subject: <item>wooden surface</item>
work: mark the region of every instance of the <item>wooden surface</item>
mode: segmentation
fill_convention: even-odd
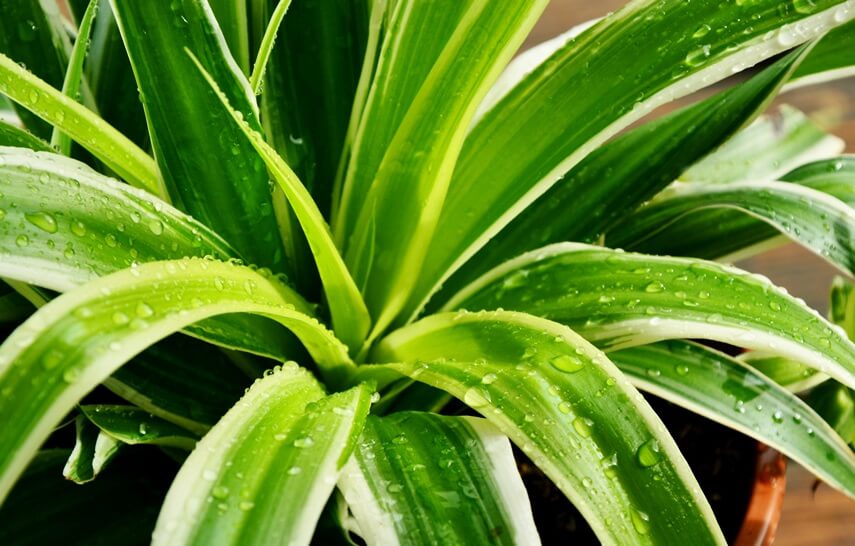
[[[788,474],[788,491],[784,504],[782,520],[774,546],[855,546],[855,502],[823,485],[813,492],[813,477],[794,463],[790,463]],[[743,268],[764,274],[823,313],[827,311],[828,286],[835,273],[834,269],[818,258],[795,245],[791,244],[738,264]],[[849,143],[848,152],[855,153],[855,81],[849,80],[829,86],[805,89],[788,94],[776,102],[791,104],[810,114],[813,119]],[[618,9],[624,2],[620,0],[553,0],[543,17],[527,41],[528,46],[556,35],[574,25]]]

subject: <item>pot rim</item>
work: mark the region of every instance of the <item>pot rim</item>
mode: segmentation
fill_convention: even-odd
[[[773,543],[780,520],[786,488],[786,472],[787,462],[785,456],[779,452],[763,444],[757,444],[757,454],[754,481],[751,494],[746,512],[745,518],[733,546],[769,546]]]

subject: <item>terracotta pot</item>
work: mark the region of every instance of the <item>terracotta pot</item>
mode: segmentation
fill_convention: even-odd
[[[758,444],[758,452],[754,484],[746,513],[745,519],[735,542],[733,546],[768,546],[773,543],[781,515],[786,486],[786,458],[780,453],[762,444]]]

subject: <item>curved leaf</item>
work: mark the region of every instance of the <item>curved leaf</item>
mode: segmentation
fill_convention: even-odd
[[[148,194],[98,174],[81,163],[53,154],[37,153],[15,148],[0,148],[0,275],[59,291],[65,291],[95,278],[140,262],[188,257],[236,258],[236,252],[216,234],[198,222]],[[233,316],[210,321],[194,331],[218,343],[276,357],[289,355],[289,343],[280,329],[265,321],[253,320],[247,317]]]
[[[247,393],[200,442],[182,467],[166,498],[153,535],[153,546],[193,544],[227,545],[309,544],[315,525],[332,490],[339,472],[353,448],[369,410],[371,390],[364,385],[324,398],[322,388],[306,371],[291,362],[257,381]]]
[[[855,273],[855,210],[845,203],[823,192],[792,183],[778,182],[742,182],[725,184],[678,183],[626,218],[608,237],[609,245],[625,248],[638,248],[647,238],[681,218],[706,209],[719,208],[736,209],[771,225],[791,239],[830,262],[841,270],[851,274]]]
[[[730,357],[699,345],[681,341],[671,341],[612,352],[609,356],[637,387],[750,436],[780,451],[812,472],[833,487],[855,498],[855,457],[840,436],[807,404],[772,381]]]
[[[709,259],[733,260],[750,255],[786,240],[774,226],[738,210],[730,209],[699,210],[696,214],[685,216],[637,244],[632,250],[648,253],[692,256]],[[828,194],[851,206],[855,205],[855,160],[847,156],[818,161],[803,166],[781,177],[784,181],[791,182]]]
[[[361,368],[365,374],[397,372],[451,393],[492,422],[533,460],[580,510],[601,541],[607,544],[678,544],[688,536],[696,544],[722,544],[724,540],[688,466],[657,416],[617,369],[604,355],[565,326],[529,315],[506,312],[438,314],[391,333],[372,352],[370,361],[395,363]]]
[[[263,163],[197,70],[184,49],[192,51],[215,78],[232,104],[256,130],[260,130],[254,97],[242,73],[229,53],[221,32],[207,2],[202,0],[176,0],[168,3],[168,9],[156,2],[129,2],[112,0],[112,5],[135,75],[145,110],[155,155],[166,185],[178,206],[209,226],[240,250],[249,262],[282,272],[284,267],[283,248],[274,214],[268,176]]]
[[[750,351],[739,356],[738,360],[757,370],[777,384],[792,392],[801,392],[811,388],[827,380],[828,376],[811,367],[786,357],[770,355],[761,351]]]
[[[16,126],[4,121],[0,121],[0,146],[7,147],[5,146],[27,148],[36,151],[53,151],[49,144],[28,132]]]
[[[442,302],[466,284],[509,258],[551,243],[567,241],[594,242],[605,232],[676,179],[687,168],[723,143],[765,107],[804,56],[804,51],[800,50],[782,59],[744,84],[638,128],[593,152],[567,174],[564,180],[547,191],[500,232],[444,284],[442,291],[432,299],[432,306]]]
[[[124,444],[136,445],[141,444],[150,444],[175,447],[183,449],[192,450],[196,442],[197,438],[182,428],[154,416],[142,409],[133,406],[111,405],[84,405],[79,408],[84,417],[103,433]]]
[[[414,285],[439,217],[445,196],[469,124],[480,102],[546,6],[546,0],[521,0],[489,4],[470,0],[447,3],[439,10],[431,3],[404,0],[394,3],[390,31],[380,53],[378,69],[356,141],[343,188],[341,206],[334,223],[337,239],[374,320],[371,339],[381,334],[399,313]],[[395,101],[394,109],[386,106]]]
[[[826,159],[843,151],[845,144],[839,137],[828,134],[801,112],[783,104],[775,114],[763,116],[729,140],[717,150],[685,171],[680,177],[680,181],[719,183],[742,182],[776,180],[793,169],[812,161]]]
[[[429,413],[405,412],[381,418],[369,417],[353,455],[343,471],[338,483],[354,516],[359,533],[366,543],[374,545],[479,544],[540,544],[527,494],[519,474],[508,439],[486,420],[469,417],[445,417]]]
[[[62,472],[63,477],[77,484],[85,484],[95,479],[103,469],[118,453],[121,443],[116,439],[103,433],[83,415],[78,415],[75,420],[76,437],[74,447],[68,458]]]
[[[635,0],[552,54],[491,109],[469,133],[454,172],[438,226],[407,309],[406,318],[454,271],[515,217],[602,143],[657,107],[807,41],[854,18],[853,0],[817,0],[803,6],[774,0],[757,0],[724,6],[711,2],[675,0]],[[613,74],[623,75],[617,82]]]
[[[723,265],[698,260],[640,255],[580,244],[567,243],[549,246],[506,263],[487,274],[458,294],[446,307],[472,310],[501,308],[529,313],[566,324],[600,347],[612,350],[674,338],[698,338],[714,340],[790,358],[822,371],[848,385],[855,386],[855,348],[839,327],[830,324],[801,301],[789,296],[766,278]]]
[[[21,67],[4,55],[0,54],[0,92],[60,129],[102,161],[132,186],[144,189],[151,193],[166,198],[166,191],[162,186],[154,160],[114,128],[85,107],[63,94]]]
[[[68,63],[61,90],[63,94],[73,99],[77,100],[84,79],[83,70],[83,64],[86,57],[91,40],[91,33],[93,22],[99,6],[99,0],[91,0],[81,20]],[[57,150],[61,155],[69,155],[71,148],[71,139],[58,128],[54,126],[51,137],[51,146]]]
[[[852,444],[855,440],[855,399],[851,390],[845,386],[834,381],[830,381],[818,386],[809,393],[807,401],[847,443]]]
[[[0,421],[8,424],[0,430],[0,497],[5,495],[26,464],[57,422],[79,399],[131,358],[153,343],[195,322],[217,315],[232,313],[250,313],[270,318],[291,329],[304,344],[329,381],[335,383],[350,363],[345,347],[316,320],[306,315],[300,299],[284,286],[247,267],[209,260],[188,259],[147,264],[109,275],[59,297],[43,307],[9,336],[0,348]]]
[[[820,83],[835,79],[849,77],[855,74],[855,31],[855,22],[850,22],[827,33],[814,49],[808,61],[797,70],[793,87],[798,87]]]
[[[365,303],[333,241],[329,228],[309,193],[283,159],[264,141],[263,137],[245,122],[239,113],[229,106],[228,99],[197,60],[197,66],[249,141],[255,148],[292,207],[314,255],[324,287],[335,333],[353,350],[358,349],[364,340],[370,324],[370,318]]]

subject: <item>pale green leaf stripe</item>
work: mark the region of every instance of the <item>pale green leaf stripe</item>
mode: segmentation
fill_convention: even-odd
[[[469,134],[456,167],[437,228],[407,310],[415,312],[443,281],[525,208],[545,192],[583,158],[621,130],[663,104],[722,79],[733,73],[805,42],[855,17],[854,0],[817,0],[806,6],[782,4],[780,0],[760,0],[725,7],[710,2],[675,0],[637,0],[580,35],[543,62],[481,119]],[[628,75],[616,84],[610,76],[617,71]]]
[[[797,70],[794,82],[788,87],[791,89],[848,77],[855,75],[855,22],[850,22],[829,32],[814,49],[808,61]]]
[[[120,442],[112,437],[105,435],[83,415],[78,415],[75,420],[75,429],[76,433],[75,444],[63,469],[62,476],[76,484],[83,484],[92,481],[118,452],[120,447]]]
[[[7,423],[0,431],[0,500],[5,496],[41,443],[50,435],[52,428],[83,396],[131,358],[153,343],[193,323],[212,316],[233,313],[248,313],[273,319],[291,330],[304,344],[329,381],[335,383],[350,363],[345,347],[317,321],[302,311],[302,300],[283,285],[249,268],[228,263],[198,259],[147,263],[98,279],[59,297],[43,307],[12,333],[0,347],[0,422]]]
[[[527,493],[518,471],[508,439],[496,427],[485,420],[471,417],[450,417],[421,412],[402,412],[383,417],[369,417],[359,443],[338,482],[356,522],[361,538],[370,545],[514,544],[540,545]]]
[[[0,148],[0,276],[59,291],[67,291],[88,281],[141,262],[189,257],[237,258],[237,253],[215,233],[197,221],[147,193],[96,173],[84,164],[55,154],[37,153],[18,148]],[[282,330],[274,324],[244,316],[216,318],[192,329],[195,333],[219,344],[279,358],[289,355],[289,343],[282,335]]]
[[[0,92],[60,129],[98,158],[131,185],[143,189],[162,198],[167,197],[154,160],[141,149],[91,111],[34,76],[6,56],[0,53]]]
[[[392,370],[451,393],[492,422],[533,460],[578,508],[604,544],[680,544],[689,536],[695,544],[724,544],[711,511],[685,461],[658,417],[608,358],[565,326],[530,315],[502,311],[479,313],[452,313],[432,316],[389,334],[370,356],[372,361],[393,363],[360,368],[365,375]]]
[[[855,211],[845,203],[826,193],[796,184],[784,182],[739,182],[728,184],[677,183],[661,193],[655,199],[628,216],[607,238],[609,246],[634,248],[669,225],[698,211],[717,208],[735,209],[748,214],[769,224],[788,237],[849,274],[855,273]]]
[[[122,443],[131,445],[150,444],[168,446],[191,450],[195,446],[197,438],[185,429],[156,417],[144,410],[134,406],[122,405],[85,405],[80,407],[81,413],[103,433]]]
[[[89,47],[92,25],[99,6],[98,0],[90,0],[79,26],[73,49],[71,53],[62,86],[62,94],[76,101],[83,79],[83,64]],[[51,137],[51,146],[63,155],[69,155],[71,147],[71,140],[58,126],[54,126]]]
[[[334,331],[353,351],[359,349],[368,331],[370,320],[366,306],[333,240],[327,224],[308,191],[281,157],[265,142],[263,137],[249,127],[238,112],[231,108],[226,97],[200,63],[188,52],[210,85],[263,160],[275,180],[286,196],[303,229],[317,264],[330,310]]]
[[[374,172],[366,171],[370,186],[366,193],[348,194],[346,185],[342,206],[348,206],[348,197],[357,203],[359,213],[350,221],[356,220],[345,248],[345,258],[365,296],[368,308],[375,320],[370,340],[380,335],[393,321],[404,306],[415,284],[441,211],[446,192],[470,122],[489,87],[518,48],[548,3],[544,0],[518,0],[514,2],[488,3],[477,1],[461,2],[466,8],[399,124],[393,126],[395,131]],[[419,54],[419,38],[425,35],[423,22],[414,17],[407,26],[415,30],[415,38],[406,39],[396,35],[384,44],[384,50],[392,43],[390,55],[396,58],[402,49],[414,49]],[[398,2],[396,11],[407,13],[416,0]],[[393,65],[392,71],[408,71],[405,65]],[[384,106],[390,100],[384,97]]]
[[[769,379],[724,354],[696,344],[682,341],[671,341],[612,352],[609,356],[637,387],[750,436],[780,451],[812,472],[831,486],[855,499],[855,457],[847,445],[827,422],[804,402]]]
[[[269,58],[282,22],[291,3],[291,0],[281,0],[278,3],[271,16],[267,27],[262,38],[249,81],[250,87],[255,94],[260,94],[264,75]]]
[[[324,506],[335,485],[339,472],[353,449],[369,411],[372,390],[364,385],[324,398],[321,386],[304,370],[291,363],[258,380],[247,393],[199,443],[179,472],[164,502],[153,537],[153,545],[178,546],[188,544],[259,546],[274,544],[308,545]]]
[[[827,322],[814,311],[762,276],[750,274],[735,268],[701,260],[652,256],[623,252],[589,245],[566,243],[548,246],[503,264],[470,285],[446,305],[447,309],[460,308],[472,310],[501,308],[529,313],[566,324],[600,347],[611,350],[675,338],[697,338],[714,340],[790,358],[819,370],[850,386],[855,386],[855,348],[840,328]]]
[[[763,116],[732,138],[717,150],[684,172],[680,177],[681,181],[722,183],[776,180],[797,167],[813,161],[825,159],[841,153],[845,148],[845,143],[838,137],[828,134],[801,112],[784,104],[776,114]]]

